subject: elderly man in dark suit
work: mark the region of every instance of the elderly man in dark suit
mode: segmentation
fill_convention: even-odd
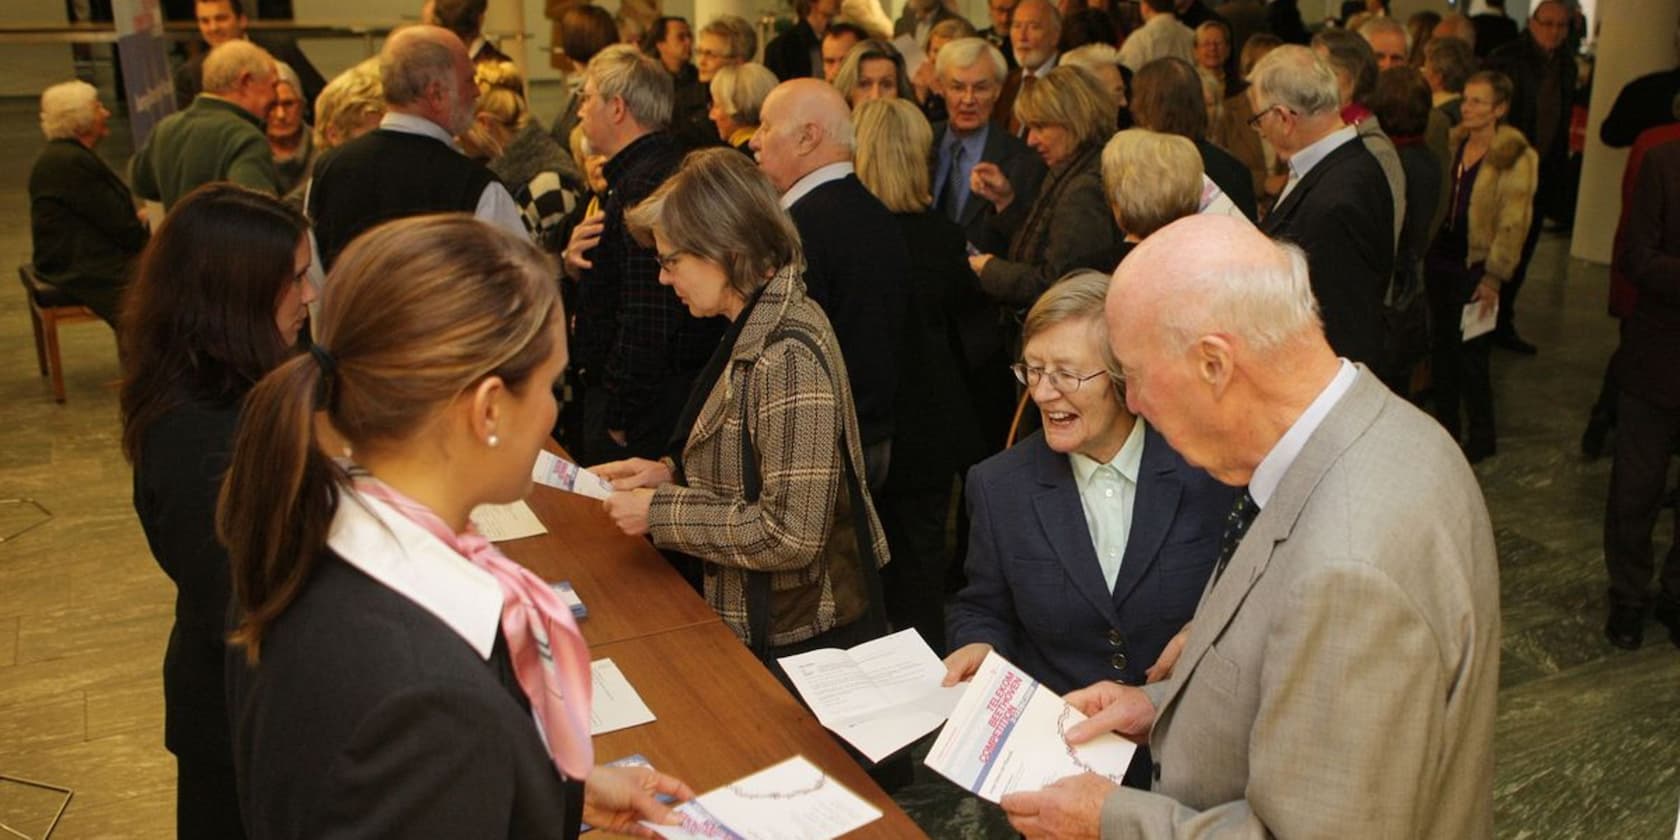
[[[149,235],[137,216],[133,197],[124,182],[92,150],[108,133],[109,112],[98,99],[98,90],[86,82],[72,81],[50,86],[41,97],[41,129],[48,142],[33,166],[28,182],[34,269],[41,278],[94,311],[102,319],[116,327],[120,296],[134,260],[146,243]]]
[[[1032,83],[1049,72],[1057,65],[1062,28],[1061,16],[1056,6],[1045,0],[1021,0],[1012,12],[1010,27],[1010,40],[1017,65],[1008,75],[998,100],[999,122],[1007,125],[1011,133],[1018,137],[1024,137],[1027,129],[1013,117],[1013,104],[1023,85]]]
[[[1102,682],[1067,696],[1068,703],[1093,717],[1066,732],[1072,744],[1108,729],[1149,744],[1155,759],[1151,791],[1122,789],[1091,773],[1065,778],[1039,791],[1003,797],[1012,825],[1027,837],[1326,837],[1485,838],[1493,836],[1493,741],[1500,653],[1499,581],[1494,537],[1482,493],[1457,444],[1431,419],[1387,390],[1368,369],[1337,357],[1318,324],[1303,254],[1268,241],[1244,221],[1193,215],[1152,234],[1120,266],[1106,300],[1110,342],[1125,375],[1127,402],[1186,459],[1226,485],[1244,488],[1171,677],[1141,688]]]
[[[1654,573],[1652,535],[1666,492],[1666,478],[1676,436],[1680,434],[1680,368],[1673,363],[1680,351],[1680,139],[1654,147],[1645,157],[1618,257],[1639,292],[1638,303],[1624,323],[1613,372],[1620,391],[1610,492],[1605,525],[1605,557],[1610,583],[1610,615],[1605,632],[1613,644],[1630,650],[1641,646],[1647,609],[1668,628],[1671,641],[1680,647],[1680,541],[1671,549],[1661,573],[1658,594],[1653,600],[1649,587]]]
[[[1384,340],[1382,306],[1395,264],[1394,207],[1388,182],[1377,160],[1357,138],[1357,130],[1341,121],[1337,78],[1329,66],[1309,49],[1286,44],[1266,56],[1254,69],[1249,90],[1256,128],[1289,165],[1289,179],[1277,203],[1262,225],[1267,234],[1301,245],[1312,267],[1310,274],[1328,341],[1338,354],[1382,370]]]
[[[793,79],[776,87],[762,105],[760,127],[751,142],[760,166],[779,192],[801,236],[806,263],[805,282],[810,297],[821,306],[835,329],[853,392],[870,486],[878,491],[884,482],[890,462],[899,357],[904,342],[910,259],[895,217],[857,180],[852,163],[852,126],[849,105],[832,86],[815,79]]]

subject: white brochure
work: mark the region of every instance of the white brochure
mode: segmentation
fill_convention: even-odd
[[[877,763],[943,724],[963,694],[965,686],[940,687],[947,669],[915,629],[908,629],[844,650],[828,648],[778,659],[802,698],[821,723]]]
[[[930,751],[924,764],[966,789],[994,803],[1011,792],[1036,790],[1065,777],[1091,772],[1120,784],[1137,745],[1109,732],[1076,747],[1065,742],[1065,731],[1087,717],[994,652],[987,655]]]
[[[535,482],[551,487],[597,499],[605,499],[614,492],[611,483],[573,462],[560,458],[546,451],[539,451],[532,469],[532,477]]]
[[[476,507],[470,512],[470,520],[481,535],[493,542],[509,541],[547,533],[546,529],[528,505],[522,500],[507,504],[487,504]]]
[[[591,715],[591,732],[593,736],[652,722],[657,719],[614,662],[609,657],[591,662],[592,692]]]
[[[846,834],[880,818],[883,813],[801,756],[797,756],[699,796],[675,809],[684,821],[680,827],[642,823],[663,837],[673,840],[698,840],[705,837],[720,840],[826,840]]]

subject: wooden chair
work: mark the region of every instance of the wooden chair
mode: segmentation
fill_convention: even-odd
[[[58,336],[58,325],[63,324],[99,320],[98,316],[67,294],[41,280],[30,264],[26,263],[19,266],[19,277],[27,296],[34,334],[39,369],[42,376],[49,377],[56,403],[64,403],[66,398]]]

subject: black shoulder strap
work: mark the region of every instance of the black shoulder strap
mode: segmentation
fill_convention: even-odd
[[[844,480],[851,502],[853,527],[858,546],[860,572],[866,584],[869,600],[868,609],[862,620],[884,615],[884,603],[874,542],[869,523],[869,510],[859,477],[865,472],[853,463],[843,413],[838,424],[840,432],[839,444],[844,466]],[[771,592],[771,572],[747,571],[747,609],[750,647],[757,658],[767,663],[770,652]],[[739,401],[742,410],[740,417],[743,487],[746,502],[757,503],[762,490],[761,476],[755,448],[750,432],[747,402],[744,394]],[[790,338],[806,345],[826,375],[834,379],[817,340],[805,330],[785,325],[766,337],[765,346],[770,345],[783,338]],[[838,405],[840,391],[838,383],[834,383]]]

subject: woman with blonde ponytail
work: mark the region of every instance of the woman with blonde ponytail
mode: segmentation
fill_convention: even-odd
[[[623,832],[647,834],[637,820],[675,821],[655,795],[693,796],[684,783],[646,768],[595,768],[589,734],[589,655],[570,612],[541,580],[506,558],[471,526],[468,513],[479,504],[512,502],[529,492],[531,467],[556,418],[552,388],[567,362],[563,313],[550,260],[533,245],[461,214],[414,217],[381,225],[353,241],[333,266],[311,349],[270,373],[251,391],[222,493],[217,526],[231,561],[237,626],[231,638],[228,684],[233,750],[246,829],[253,838],[298,838],[337,835],[421,837],[574,837],[582,820]]]

